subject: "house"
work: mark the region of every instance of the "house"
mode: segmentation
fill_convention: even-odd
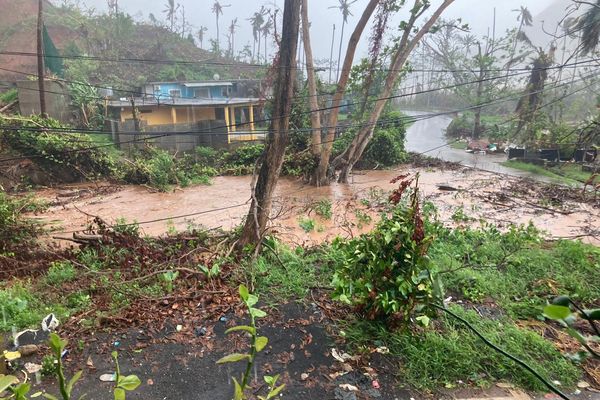
[[[177,82],[151,82],[143,86],[140,91],[140,96],[115,100],[108,102],[109,111],[118,124],[118,132],[132,132],[135,128],[134,108],[138,116],[140,129],[145,134],[172,132],[184,132],[188,146],[161,146],[176,150],[187,150],[195,144],[222,147],[233,142],[264,140],[264,131],[260,131],[255,121],[262,114],[263,102],[258,98],[259,92],[258,84],[248,81],[228,81],[214,80],[212,81]]]

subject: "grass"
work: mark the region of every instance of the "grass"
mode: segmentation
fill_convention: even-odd
[[[451,148],[456,149],[462,150],[466,150],[468,145],[469,144],[465,141],[451,141],[449,144]]]
[[[279,303],[306,298],[311,288],[329,286],[333,275],[333,267],[336,263],[339,256],[335,250],[329,247],[317,248],[308,250],[301,247],[290,248],[271,239],[268,246],[277,252],[277,258],[270,249],[266,249],[255,262],[250,262],[244,266],[244,272],[247,276],[247,280],[252,283],[255,292],[259,294],[270,303]]]
[[[584,304],[590,304],[600,297],[600,282],[595,278],[600,260],[600,248],[575,241],[560,241],[548,243],[542,240],[537,232],[531,228],[516,228],[507,233],[501,233],[492,226],[478,230],[464,229],[448,230],[444,228],[438,231],[438,238],[430,250],[430,256],[436,269],[450,272],[442,273],[444,284],[451,295],[478,304],[490,299],[500,307],[501,312],[513,318],[539,318],[546,301],[560,294],[567,294]]]
[[[448,388],[467,385],[488,386],[493,382],[505,380],[531,390],[544,390],[545,388],[536,378],[508,359],[487,347],[480,340],[458,321],[443,316],[438,319],[433,327],[412,332],[390,332],[381,326],[371,323],[355,323],[345,329],[347,339],[352,343],[368,345],[364,338],[372,339],[379,345],[387,346],[399,365],[399,377],[403,383],[421,390],[432,390],[444,386]],[[504,318],[496,320],[482,318],[476,313],[455,305],[452,310],[470,322],[487,338],[532,366],[546,378],[552,380],[559,380],[563,386],[572,387],[577,381],[581,374],[577,367],[566,359],[551,343],[532,331],[518,327],[510,319]]]
[[[572,185],[576,185],[587,180],[591,175],[591,173],[582,171],[580,166],[575,164],[568,164],[561,167],[544,167],[520,161],[510,160],[509,161],[503,162],[502,165],[512,168],[538,175],[545,176],[552,179],[554,182]]]

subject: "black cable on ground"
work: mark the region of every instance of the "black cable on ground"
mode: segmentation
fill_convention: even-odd
[[[445,307],[434,304],[432,304],[433,307],[442,311],[448,314],[461,322],[466,326],[488,346],[508,358],[515,362],[535,376],[538,379],[549,389],[564,400],[569,400],[571,399],[567,396],[550,382],[542,376],[534,369],[526,363],[494,344],[484,336],[470,323]]]

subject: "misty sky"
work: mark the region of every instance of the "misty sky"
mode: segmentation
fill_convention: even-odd
[[[460,18],[469,25],[474,33],[485,34],[492,24],[494,7],[497,15],[497,32],[503,32],[508,28],[517,27],[516,12],[510,11],[522,5],[527,6],[534,16],[548,9],[555,2],[564,7],[567,0],[456,0],[446,11],[444,18]],[[311,32],[315,58],[324,59],[329,57],[331,43],[332,25],[336,23],[337,33],[335,57],[337,57],[337,49],[342,18],[338,10],[328,8],[339,4],[338,0],[309,0],[309,17],[311,21]],[[252,44],[252,32],[248,18],[263,5],[272,8],[274,3],[283,8],[283,0],[222,0],[221,5],[231,4],[231,7],[225,8],[220,21],[221,35],[221,47],[226,48],[227,40],[224,35],[232,19],[237,17],[239,26],[236,36],[236,52],[246,44]],[[210,10],[214,0],[175,0],[185,6],[187,18],[194,27],[204,26],[208,27],[207,38],[216,37],[215,19]],[[150,12],[160,19],[164,19],[165,0],[119,0],[119,6],[138,19],[147,19]],[[349,18],[344,43],[349,36],[350,31],[368,0],[358,0],[352,7],[353,16]],[[99,11],[104,11],[108,8],[106,0],[81,0],[82,3]],[[368,47],[364,40],[359,49],[359,56],[365,56]],[[400,13],[394,21],[398,22],[404,14]],[[442,0],[433,0],[434,5]],[[207,47],[208,40],[204,41]]]

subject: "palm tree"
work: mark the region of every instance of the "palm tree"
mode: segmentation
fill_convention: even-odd
[[[208,28],[204,26],[201,25],[197,33],[197,36],[200,43],[200,48],[203,49],[204,34],[208,31]]]
[[[180,4],[175,5],[175,0],[168,0],[164,7],[166,7],[163,11],[166,15],[170,25],[170,29],[173,33],[174,29],[176,17],[176,14],[180,6]]]
[[[267,47],[268,43],[267,39],[269,34],[270,34],[273,27],[273,21],[271,17],[269,17],[266,21],[264,25],[262,26],[261,31],[264,38],[265,61],[266,64],[267,62],[267,57],[268,59],[267,51]]]
[[[266,11],[264,6],[262,6],[259,11],[255,12],[252,17],[248,19],[251,23],[252,26],[254,43],[252,60],[254,60],[256,53],[256,45],[258,40],[259,54],[260,51],[261,28],[264,22],[264,16],[266,15]]]
[[[216,18],[216,25],[217,35],[216,39],[217,47],[217,51],[221,50],[220,49],[220,42],[219,21],[219,16],[223,14],[223,8],[229,7],[232,5],[221,5],[218,0],[215,0],[215,1],[212,8],[212,12],[215,14]]]
[[[238,18],[236,18],[230,22],[232,23],[230,24],[228,29],[230,37],[230,44],[229,53],[231,58],[235,57],[234,56],[234,49],[235,41],[234,43],[236,29],[240,26],[236,23],[238,22]]]
[[[338,65],[338,70],[336,76],[336,82],[339,78],[340,73],[339,69],[341,58],[342,47],[343,43],[344,31],[345,25],[349,16],[354,15],[350,11],[350,6],[359,0],[339,0],[339,6],[332,6],[328,8],[335,8],[339,9],[342,14],[343,20],[341,29],[341,33],[339,49],[337,67]]]
[[[527,7],[521,6],[520,9],[513,9],[512,12],[518,12],[517,21],[520,22],[514,41],[508,61],[506,66],[505,89],[508,84],[511,66],[513,65],[516,52],[517,45],[519,41],[530,43],[529,39],[523,31],[524,26],[532,26],[533,18]]]
[[[592,3],[589,9],[584,14],[580,16],[575,26],[575,30],[582,30],[581,38],[580,53],[584,55],[593,51],[598,45],[600,38],[600,0],[596,0],[596,5]]]

